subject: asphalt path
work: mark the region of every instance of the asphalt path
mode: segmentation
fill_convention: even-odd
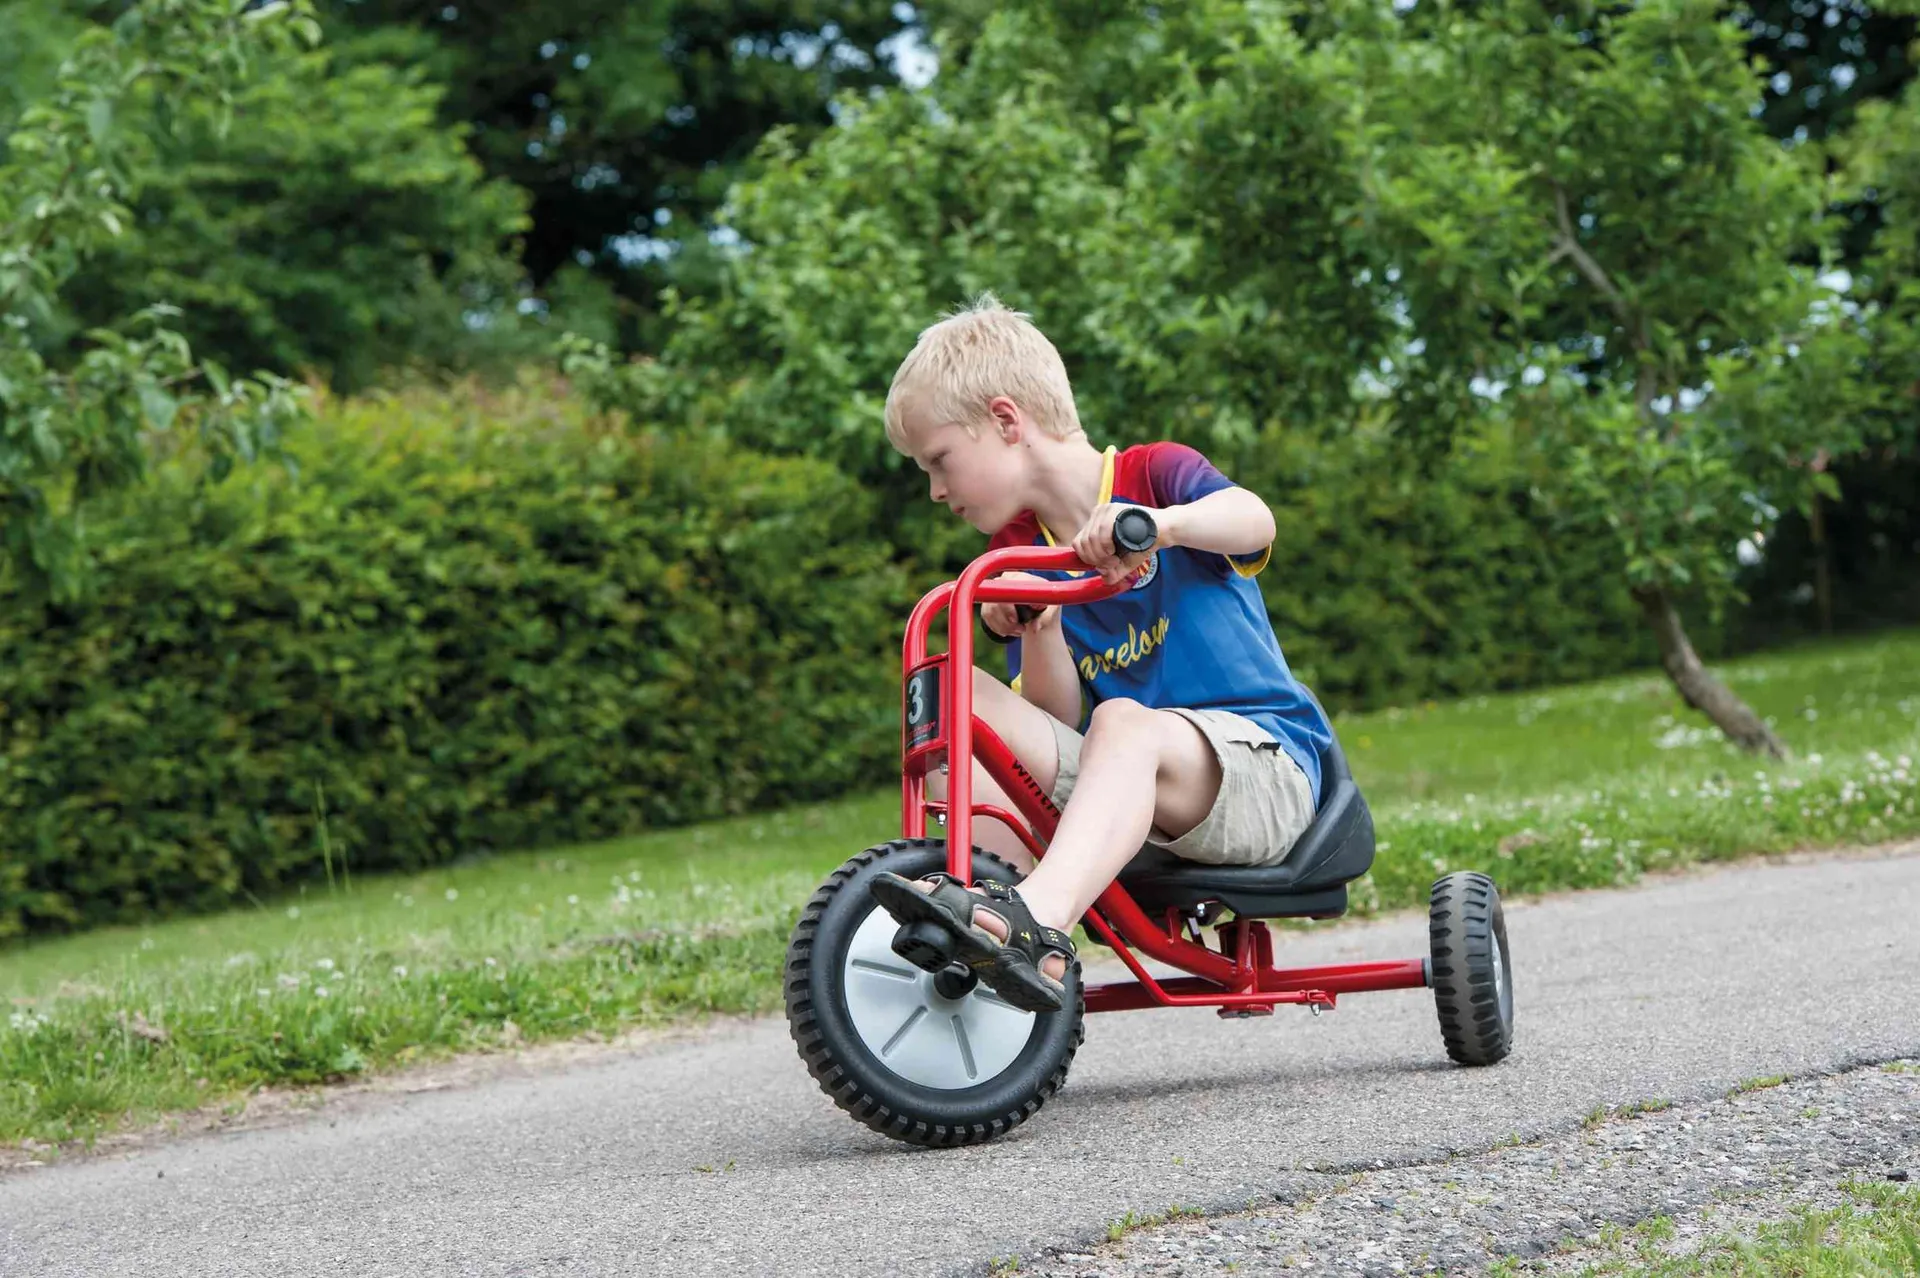
[[[1287,1194],[1303,1173],[1407,1164],[1571,1129],[1598,1106],[1710,1097],[1749,1077],[1821,1073],[1920,1053],[1920,844],[1891,852],[1762,863],[1508,906],[1517,1006],[1515,1055],[1491,1069],[1455,1068],[1445,1057],[1428,991],[1355,994],[1325,1017],[1283,1007],[1273,1017],[1223,1022],[1207,1009],[1095,1015],[1066,1087],[1035,1117],[1000,1142],[958,1151],[913,1150],[871,1133],[834,1108],[805,1072],[781,1019],[747,1023],[546,1073],[447,1091],[359,1099],[290,1127],[183,1139],[124,1156],[80,1159],[0,1177],[0,1275],[981,1274],[991,1259],[1104,1237],[1108,1221],[1181,1207],[1231,1211]],[[1424,915],[1407,914],[1281,938],[1282,964],[1420,956],[1426,944]]]

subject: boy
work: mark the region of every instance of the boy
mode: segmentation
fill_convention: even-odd
[[[1011,686],[975,668],[974,707],[1063,811],[1056,835],[1037,867],[1013,833],[995,821],[976,820],[976,841],[1027,873],[1018,890],[981,879],[970,893],[941,874],[917,883],[889,873],[875,878],[872,894],[898,922],[932,921],[954,938],[958,955],[1009,1003],[1035,1012],[1058,1009],[1074,948],[1066,934],[1146,842],[1196,861],[1238,865],[1278,864],[1312,820],[1320,793],[1320,756],[1332,733],[1284,660],[1253,577],[1267,562],[1275,525],[1266,503],[1223,477],[1199,452],[1171,442],[1097,452],[1082,430],[1059,352],[1026,317],[986,295],[925,330],[895,375],[884,409],[888,439],[929,476],[929,496],[992,538],[991,548],[1065,541],[1111,585],[1132,578],[1132,586],[1108,601],[1042,610],[1023,625],[1007,603],[982,606],[982,623],[1008,646]],[[1153,508],[1159,539],[1148,553],[1115,557],[1112,524],[1128,503]],[[1013,806],[976,764],[974,801]],[[944,798],[944,778],[932,774],[928,792]],[[1083,718],[1082,689],[1093,705]]]

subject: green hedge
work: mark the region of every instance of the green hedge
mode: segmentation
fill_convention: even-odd
[[[1497,436],[1469,443],[1423,467],[1411,460],[1405,444],[1387,435],[1357,432],[1331,442],[1306,439],[1274,443],[1222,463],[1236,481],[1260,494],[1276,512],[1274,554],[1260,581],[1276,631],[1291,666],[1332,707],[1349,710],[1591,678],[1655,660],[1657,653],[1625,589],[1625,572],[1605,544],[1560,531],[1534,498],[1528,462]]]
[[[873,534],[870,499],[821,463],[760,458],[707,443],[611,434],[564,414],[466,397],[412,398],[337,407],[295,449],[299,478],[262,464],[209,488],[186,466],[169,465],[96,534],[104,550],[96,596],[64,610],[0,597],[0,936],[215,905],[322,872],[323,850],[356,870],[423,865],[486,850],[602,836],[835,793],[894,771],[899,631],[911,599]]]

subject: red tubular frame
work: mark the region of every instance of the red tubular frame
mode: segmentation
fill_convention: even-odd
[[[924,839],[929,811],[945,814],[949,852],[948,873],[964,884],[971,881],[972,822],[977,815],[999,820],[1014,830],[1037,860],[1055,835],[1060,813],[995,732],[972,713],[972,678],[955,679],[952,672],[973,670],[973,615],[976,602],[1024,603],[1038,606],[1090,602],[1118,593],[1097,577],[1060,582],[1000,582],[992,578],[1007,571],[1082,570],[1085,566],[1070,548],[1014,547],[992,551],[974,560],[958,579],[929,590],[910,615],[903,647],[903,686],[922,667],[939,666],[940,733],[916,746],[902,734],[902,835]],[[1261,920],[1240,920],[1218,927],[1218,951],[1182,932],[1183,920],[1174,912],[1157,925],[1117,881],[1103,892],[1084,919],[1086,927],[1117,952],[1138,980],[1087,987],[1086,1011],[1117,1011],[1159,1006],[1215,1006],[1225,1015],[1266,1013],[1280,1003],[1305,1003],[1317,1010],[1334,1007],[1338,994],[1427,986],[1427,964],[1421,959],[1282,970],[1272,968],[1271,936]],[[925,774],[944,761],[976,758],[1012,800],[1019,813],[972,803],[972,768],[949,766],[946,802],[926,798]],[[928,656],[931,629],[942,610],[948,613],[947,653]],[[1190,974],[1181,978],[1155,979],[1133,950]]]

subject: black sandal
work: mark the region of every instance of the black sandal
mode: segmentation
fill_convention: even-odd
[[[935,885],[931,893],[919,891],[912,880],[891,872],[882,872],[870,880],[870,893],[892,918],[903,925],[891,944],[894,951],[923,970],[938,973],[957,959],[985,977],[997,960],[1000,941],[972,922],[974,906],[987,903],[990,898],[968,890],[946,873],[932,873],[925,878]],[[987,880],[976,880],[989,891],[1000,886]]]
[[[983,981],[992,987],[1009,1005],[1035,1013],[1059,1011],[1064,1005],[1065,987],[1062,981],[1046,976],[1041,966],[1047,955],[1057,953],[1065,959],[1065,975],[1072,975],[1078,968],[1077,952],[1067,932],[1039,924],[1015,888],[987,880],[980,881],[992,903],[985,908],[1002,918],[1009,928],[1006,942],[995,939],[996,954],[992,969],[986,972],[975,966]]]
[[[1058,1011],[1064,1006],[1065,985],[1045,975],[1040,966],[1048,953],[1062,954],[1069,974],[1077,968],[1077,953],[1067,933],[1039,924],[1013,886],[984,878],[975,881],[985,894],[972,892],[943,872],[925,876],[935,885],[931,893],[921,892],[912,881],[891,872],[883,872],[872,879],[869,889],[878,903],[902,926],[890,948],[925,971],[937,973],[956,960],[964,964],[1011,1006],[1036,1013]],[[1009,931],[1005,943],[973,921],[974,909],[983,909],[1001,919]]]

